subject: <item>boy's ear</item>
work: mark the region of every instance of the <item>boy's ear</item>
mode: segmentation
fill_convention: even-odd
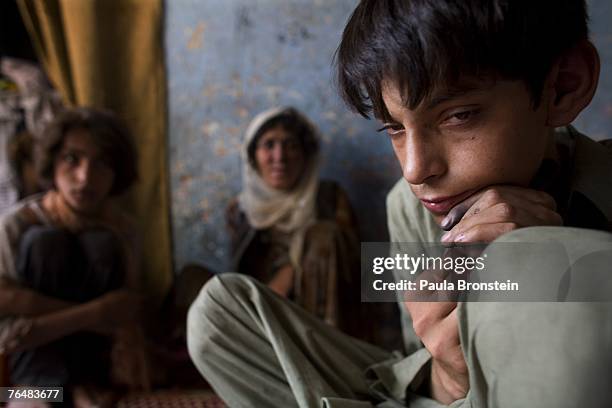
[[[546,82],[548,88],[544,94],[548,96],[543,102],[548,103],[547,125],[551,127],[564,126],[570,124],[591,101],[596,90],[599,77],[600,63],[598,52],[590,41],[584,40],[567,52],[554,63]]]

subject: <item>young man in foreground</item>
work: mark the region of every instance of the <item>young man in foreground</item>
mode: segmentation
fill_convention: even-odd
[[[581,1],[504,2],[364,0],[359,4],[346,27],[338,53],[338,79],[344,97],[351,107],[365,116],[372,110],[388,133],[405,176],[387,197],[391,241],[461,243],[488,242],[556,242],[566,247],[572,261],[587,253],[595,243],[611,251],[612,190],[612,156],[609,150],[567,127],[593,98],[599,74],[599,58],[588,38],[585,4]],[[392,354],[337,332],[247,278],[225,274],[206,285],[192,307],[188,318],[190,354],[199,369],[230,407],[289,406],[365,407],[506,406],[570,407],[577,406],[608,406],[612,401],[606,386],[612,378],[612,306],[605,303],[441,303],[408,302],[401,304],[407,357]],[[551,258],[544,254],[529,265],[535,275],[550,269]],[[511,272],[512,265],[490,260],[488,267]]]

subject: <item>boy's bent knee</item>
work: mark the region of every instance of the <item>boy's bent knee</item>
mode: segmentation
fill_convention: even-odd
[[[226,306],[234,301],[244,299],[251,297],[253,293],[259,290],[260,284],[252,278],[244,274],[232,273],[223,273],[217,275],[212,278],[204,285],[198,298],[209,305],[208,307],[215,307],[212,305],[220,303]]]
[[[208,366],[214,366],[216,358],[220,357],[219,352],[223,345],[232,341],[232,332],[231,327],[236,324],[238,320],[249,317],[243,304],[247,301],[258,288],[253,279],[243,275],[231,273],[224,273],[211,278],[203,287],[190,308],[187,317],[187,342],[189,353],[195,364],[201,372],[208,371]]]
[[[23,236],[21,246],[30,249],[31,253],[36,256],[63,256],[69,251],[74,241],[72,234],[65,230],[53,227],[37,226],[33,226],[28,229]]]
[[[240,304],[251,296],[257,286],[252,278],[244,275],[232,273],[223,273],[215,276],[208,281],[202,288],[189,310],[187,320],[188,337],[192,335],[197,337],[204,336],[214,330],[219,331],[220,327],[229,323],[231,316],[235,316],[242,308]],[[214,325],[214,329],[207,326]]]
[[[122,256],[122,250],[117,236],[109,230],[100,228],[102,229],[93,229],[81,232],[79,235],[79,241],[87,256],[90,262],[96,264],[108,264],[113,262]]]

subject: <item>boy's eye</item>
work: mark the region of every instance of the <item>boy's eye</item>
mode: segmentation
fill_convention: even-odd
[[[443,122],[444,125],[461,125],[466,123],[475,116],[476,116],[479,110],[465,110],[461,111],[458,111],[449,115]]]
[[[387,123],[377,130],[378,132],[385,131],[392,137],[401,135],[404,131],[404,129],[403,125],[394,123]]]
[[[63,156],[63,160],[68,164],[70,164],[72,165],[77,163],[78,161],[78,156],[72,153],[68,153]]]

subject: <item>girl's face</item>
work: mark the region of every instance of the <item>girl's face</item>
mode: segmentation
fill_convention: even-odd
[[[54,171],[54,179],[55,187],[72,209],[80,213],[91,214],[98,211],[106,198],[108,197],[113,185],[115,175],[106,158],[102,156],[102,152],[92,141],[88,129],[71,129],[66,135],[62,146],[55,160]]]
[[[268,186],[275,189],[287,191],[292,189],[297,183],[303,171],[305,163],[304,151],[299,140],[293,135],[289,133],[280,125],[267,131],[261,136],[257,142],[255,153],[255,158],[257,170],[261,177]]]

